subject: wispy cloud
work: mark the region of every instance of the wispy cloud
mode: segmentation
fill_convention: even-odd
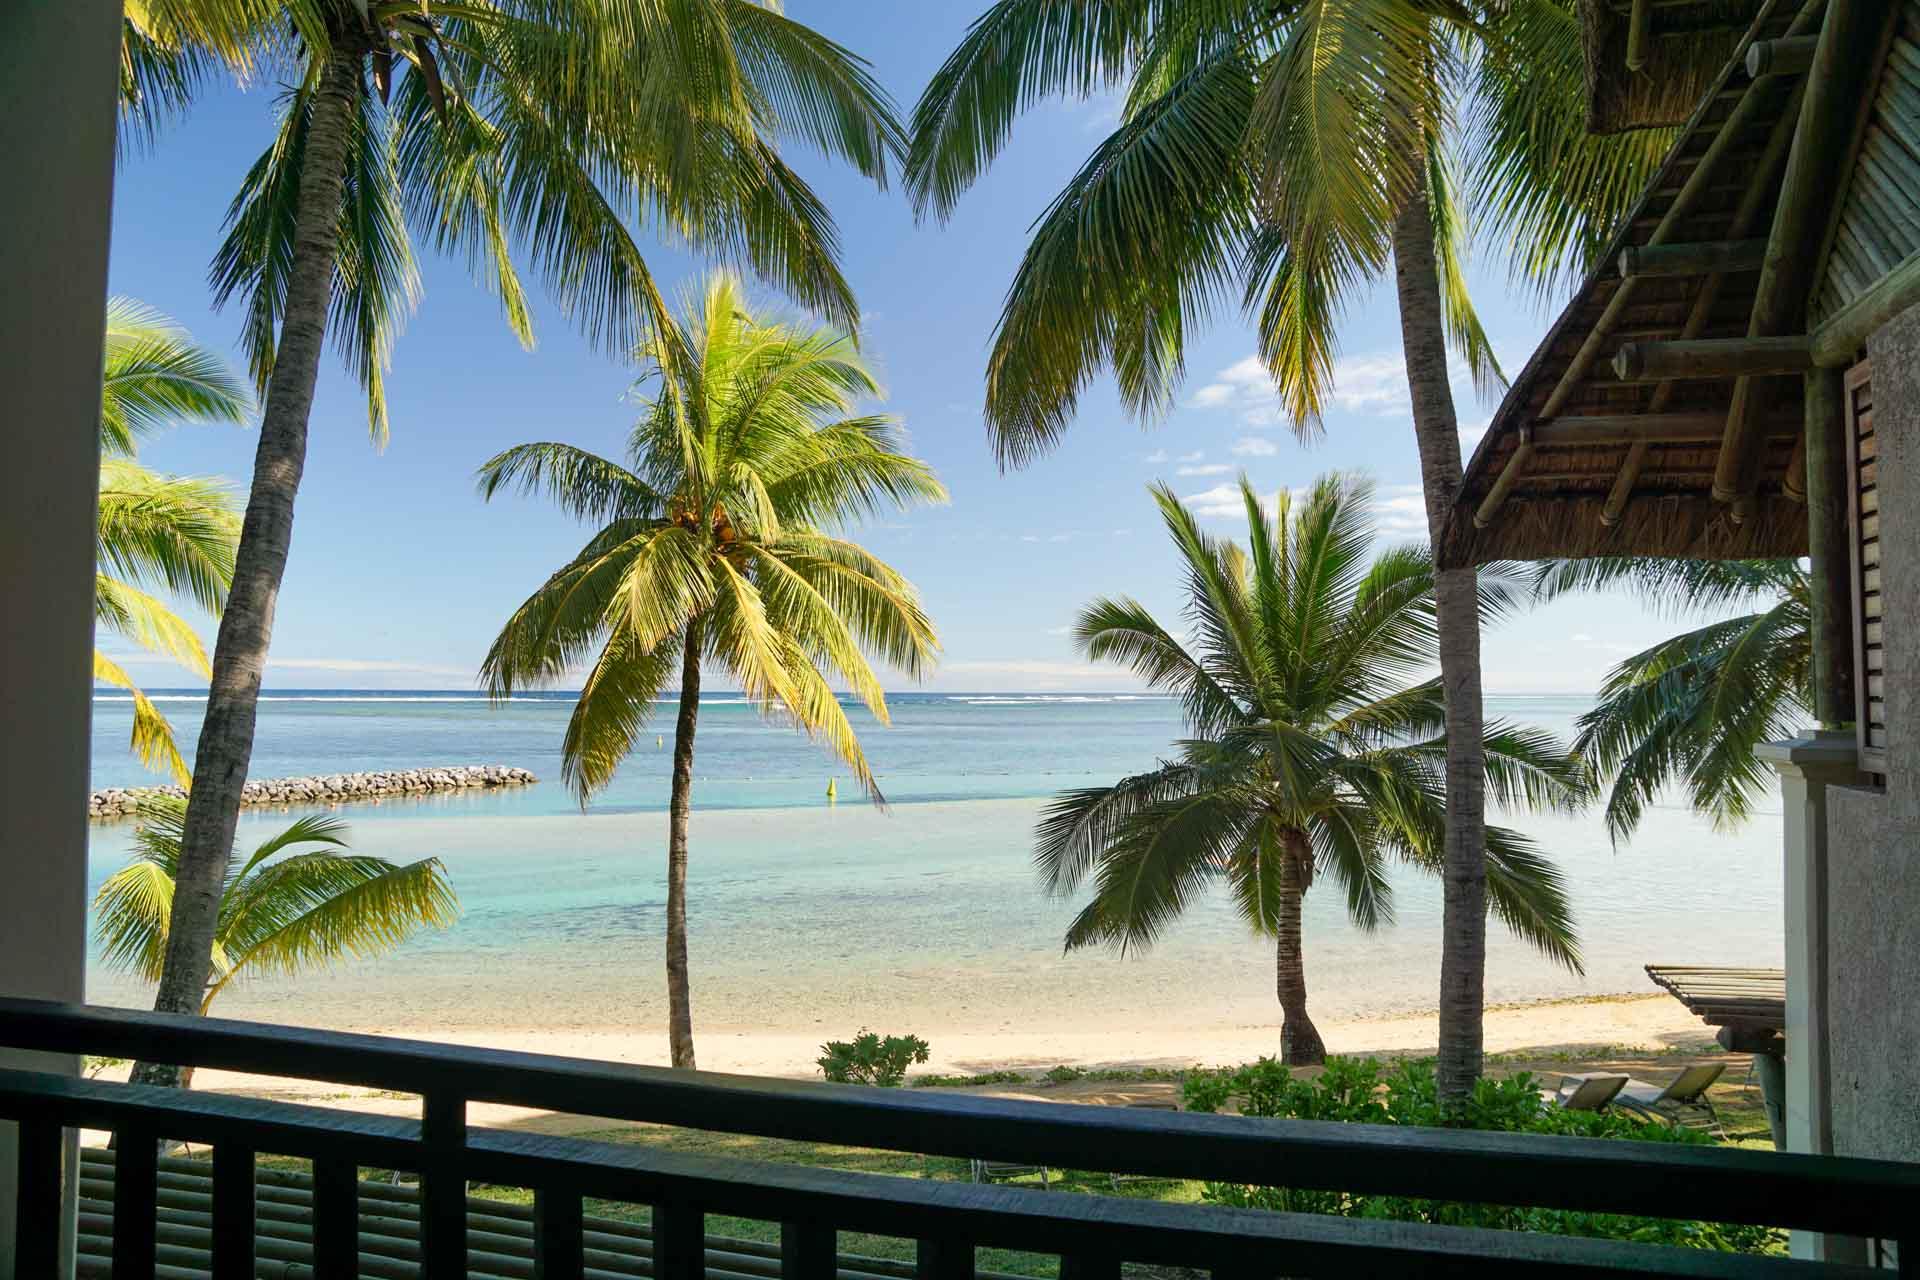
[[[1404,359],[1398,352],[1383,350],[1340,357],[1333,365],[1327,402],[1328,409],[1361,416],[1391,416],[1411,413]],[[1188,403],[1193,407],[1235,411],[1245,426],[1257,428],[1275,427],[1288,421],[1267,368],[1257,356],[1250,355],[1221,370],[1197,390]],[[1448,368],[1457,393],[1470,394],[1471,379],[1464,365],[1455,357]]]
[[[1244,519],[1246,511],[1244,500],[1239,485],[1223,483],[1197,493],[1183,496],[1181,500],[1201,519]],[[1262,495],[1262,507],[1270,514],[1275,507],[1275,499]]]
[[[272,655],[267,664],[270,669],[283,669],[351,674],[388,673],[414,674],[445,677],[473,677],[474,671],[470,668],[396,661],[343,658],[285,658]]]
[[[1258,437],[1248,436],[1239,439],[1231,447],[1231,453],[1238,456],[1251,456],[1258,457],[1273,456],[1277,454],[1278,448],[1272,441]]]
[[[1420,485],[1394,485],[1376,488],[1374,504],[1371,509],[1375,516],[1378,530],[1385,535],[1398,538],[1411,537],[1424,537],[1427,532],[1427,522],[1423,491]]]
[[[1144,461],[1149,464],[1156,465],[1163,464],[1169,461],[1169,453],[1164,449],[1158,449],[1144,457]]]
[[[1192,452],[1180,455],[1178,459],[1179,463],[1194,463],[1199,461],[1205,457],[1205,450],[1196,450]]]
[[[1220,463],[1181,466],[1177,469],[1176,474],[1183,477],[1196,477],[1221,475],[1230,472],[1233,468],[1228,464]]]

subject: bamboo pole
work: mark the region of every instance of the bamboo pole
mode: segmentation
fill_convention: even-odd
[[[1857,141],[1863,104],[1869,97],[1866,77],[1875,61],[1870,52],[1898,19],[1901,6],[1856,0],[1830,0],[1819,36],[1769,238],[1748,331],[1750,337],[1760,338],[1805,331],[1807,295],[1814,265],[1832,220],[1834,190],[1844,185],[1845,166]],[[1748,377],[1737,380],[1726,424],[1712,492],[1721,503],[1751,497],[1757,488],[1761,455],[1757,422],[1765,407]]]
[[[1618,270],[1622,278],[1689,276],[1757,270],[1765,260],[1766,240],[1730,238],[1724,240],[1623,247],[1618,258]]]
[[[1784,337],[1632,342],[1623,344],[1612,361],[1617,378],[1626,383],[1727,377],[1741,375],[1804,373],[1812,367],[1810,343],[1804,334]]]
[[[1805,378],[1805,462],[1810,564],[1810,631],[1812,643],[1815,715],[1822,728],[1842,729],[1855,719],[1855,696],[1853,658],[1850,524],[1847,497],[1848,476],[1844,433],[1847,429],[1843,375],[1838,369],[1822,369]]]

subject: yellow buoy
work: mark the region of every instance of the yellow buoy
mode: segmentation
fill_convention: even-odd
[[[837,798],[837,779],[830,779],[826,793],[826,797],[830,803],[836,802]]]
[[[656,736],[656,747],[658,748],[664,746],[664,741],[663,736]]]

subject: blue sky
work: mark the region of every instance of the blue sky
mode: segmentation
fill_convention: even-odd
[[[1109,384],[1095,386],[1061,448],[1018,473],[996,470],[979,416],[986,345],[1032,221],[1114,121],[1111,102],[1048,103],[1023,118],[1007,151],[946,224],[917,224],[898,186],[885,193],[805,153],[794,158],[840,222],[846,271],[863,304],[866,346],[914,443],[951,488],[953,503],[862,528],[860,538],[918,582],[946,646],[933,688],[1047,690],[1125,688],[1128,678],[1079,663],[1066,633],[1077,607],[1096,594],[1133,593],[1173,621],[1179,579],[1145,486],[1165,478],[1224,534],[1243,524],[1215,493],[1243,468],[1263,491],[1300,486],[1327,469],[1364,469],[1376,479],[1385,534],[1413,538],[1424,529],[1390,286],[1359,302],[1345,320],[1334,406],[1319,440],[1304,447],[1292,437],[1255,362],[1251,327],[1232,316],[1192,345],[1189,381],[1169,419],[1145,430],[1122,411]],[[388,386],[393,438],[383,454],[369,445],[362,394],[332,357],[322,371],[289,571],[280,600],[268,684],[283,687],[467,687],[502,618],[583,541],[584,531],[530,499],[478,500],[471,480],[478,463],[514,442],[554,438],[617,454],[630,421],[632,368],[590,349],[535,293],[539,348],[526,353],[509,334],[492,299],[463,269],[421,245],[423,300],[398,344]],[[172,314],[203,342],[233,351],[240,315],[211,312],[206,274],[229,199],[272,133],[273,86],[211,94],[149,152],[128,157],[118,175],[111,286]],[[1612,662],[1673,628],[1627,601],[1610,597],[1561,602],[1487,635],[1487,687],[1494,692],[1588,692]],[[786,10],[871,59],[905,111],[982,2],[902,7],[878,0],[790,0]],[[1498,245],[1479,247],[1475,296],[1505,366],[1517,371],[1551,318],[1549,309],[1509,287]],[[243,489],[253,454],[249,431],[203,427],[176,431],[144,447],[143,460],[164,470],[228,476]],[[701,260],[662,248],[649,259],[663,281],[693,280]],[[137,660],[135,676],[153,687],[194,683],[184,671],[160,660]],[[1467,432],[1490,416],[1462,378],[1455,387]]]

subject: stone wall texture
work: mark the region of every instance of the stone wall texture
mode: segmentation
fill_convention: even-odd
[[[1920,590],[1920,307],[1891,321],[1871,339],[1886,628],[1888,771],[1885,790],[1842,789],[1829,796],[1829,904],[1831,1073],[1835,1154],[1920,1161],[1920,988],[1920,785]]]
[[[244,785],[242,805],[303,805],[371,800],[383,797],[424,794],[525,785],[538,781],[535,775],[526,769],[501,764],[439,767],[249,781]],[[177,786],[99,790],[90,796],[89,815],[97,819],[134,814],[143,799],[164,797],[183,798],[186,792]]]

